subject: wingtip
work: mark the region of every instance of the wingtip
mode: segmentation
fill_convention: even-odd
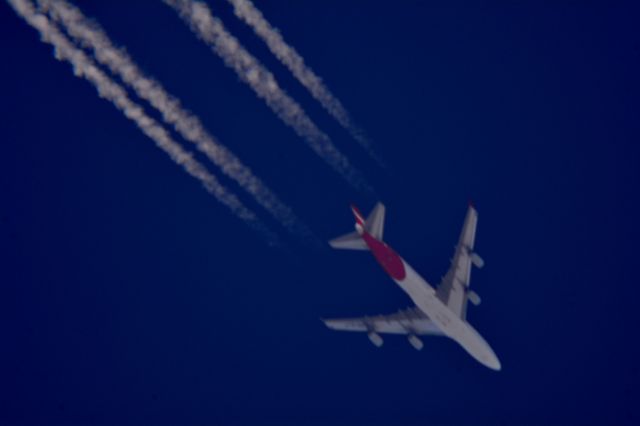
[[[495,365],[491,366],[491,370],[492,369],[497,372],[501,371],[502,370],[502,366],[500,361],[496,359],[497,363]]]
[[[336,328],[333,321],[330,319],[321,318],[322,323],[329,329],[333,330],[337,329]]]

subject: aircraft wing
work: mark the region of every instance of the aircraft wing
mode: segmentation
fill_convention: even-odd
[[[398,312],[394,314],[362,317],[356,318],[344,318],[323,320],[327,327],[332,329],[341,331],[370,332],[395,334],[436,335],[441,335],[443,334],[437,326],[421,311],[417,308],[410,308]]]
[[[466,310],[468,298],[472,297],[475,304],[479,304],[479,297],[474,293],[469,290],[470,283],[471,265],[473,264],[478,267],[482,267],[484,263],[482,259],[473,251],[478,217],[477,212],[473,206],[469,206],[461,234],[452,259],[450,268],[437,288],[437,295],[452,311],[456,313],[462,318],[466,318]]]

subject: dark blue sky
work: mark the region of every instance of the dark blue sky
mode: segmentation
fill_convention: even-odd
[[[477,247],[488,265],[473,274],[472,286],[483,298],[482,306],[470,308],[468,319],[493,346],[504,367],[498,374],[479,365],[451,340],[426,339],[424,351],[417,352],[402,338],[388,338],[383,349],[375,349],[364,336],[330,332],[318,318],[393,312],[411,302],[365,253],[310,249],[285,233],[247,197],[242,198],[286,240],[286,250],[271,249],[171,161],[86,81],[74,77],[68,64],[55,61],[51,49],[5,2],[0,3],[0,140],[0,423],[428,424],[433,423],[639,423],[638,325],[638,252],[640,97],[640,10],[635,2],[488,2],[272,1],[258,6],[346,106],[390,167],[381,171],[286,71],[222,0],[214,0],[211,7],[367,177],[387,207],[386,240],[433,285],[446,270],[470,197],[480,212]],[[350,200],[369,210],[377,200],[353,191],[317,157],[160,1],[76,2],[135,58],[266,182],[324,240],[351,230]]]

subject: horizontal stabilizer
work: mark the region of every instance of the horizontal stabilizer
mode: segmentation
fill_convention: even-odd
[[[383,236],[385,216],[385,206],[381,203],[377,203],[373,210],[367,218],[365,224],[365,229],[375,238],[380,241],[383,241]]]
[[[341,249],[364,250],[369,250],[366,244],[360,235],[356,231],[351,233],[347,234],[329,241],[330,246],[336,249]]]
[[[365,220],[355,205],[351,207],[356,220],[356,231],[339,237],[329,241],[330,247],[337,249],[368,250],[367,246],[360,234],[364,232],[368,233],[379,241],[382,241],[383,236],[385,213],[385,206],[378,202],[366,220]]]

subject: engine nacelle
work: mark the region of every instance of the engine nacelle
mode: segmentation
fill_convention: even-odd
[[[472,252],[470,256],[471,262],[478,268],[482,268],[484,265],[484,261],[477,253],[473,252]]]
[[[478,294],[473,291],[468,291],[467,294],[468,299],[472,304],[477,306],[480,305],[481,301],[481,299]]]
[[[410,343],[416,350],[420,351],[423,347],[424,345],[421,339],[414,334],[410,334],[408,337],[409,344]]]
[[[368,333],[368,337],[371,342],[377,347],[381,347],[383,345],[384,341],[382,337],[377,333],[373,331],[372,331]]]

